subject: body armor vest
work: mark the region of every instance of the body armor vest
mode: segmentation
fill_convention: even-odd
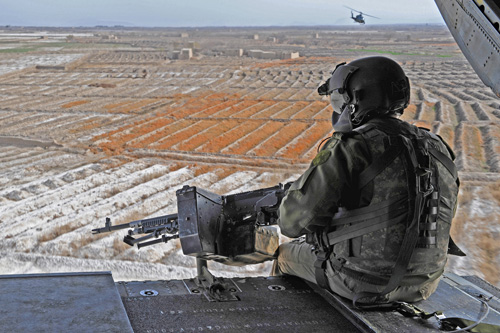
[[[449,233],[455,210],[459,184],[452,153],[439,137],[425,130],[403,123],[397,129],[381,122],[371,122],[354,130],[362,135],[372,155],[372,164],[360,174],[354,187],[358,189],[361,198],[371,197],[367,206],[356,208],[340,207],[331,222],[327,230],[317,237],[321,249],[316,263],[318,284],[323,285],[324,274],[320,273],[321,266],[325,267],[325,261],[329,260],[335,269],[355,279],[372,284],[387,286],[380,296],[394,290],[405,276],[415,276],[433,273],[443,270],[446,263],[449,244]]]

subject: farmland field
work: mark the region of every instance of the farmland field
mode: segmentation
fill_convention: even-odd
[[[460,274],[476,274],[499,286],[500,272],[500,189],[500,99],[484,86],[463,56],[445,26],[395,26],[355,27],[292,28],[130,29],[53,29],[55,34],[68,34],[67,40],[51,39],[50,32],[42,38],[21,38],[23,34],[36,35],[37,29],[9,28],[0,33],[0,274],[75,271],[111,270],[116,280],[174,279],[194,275],[194,258],[184,257],[177,241],[138,250],[120,242],[125,232],[92,236],[91,229],[102,226],[106,216],[118,223],[176,212],[175,191],[187,183],[221,194],[250,190],[294,180],[307,168],[321,140],[331,134],[331,109],[327,99],[317,95],[316,88],[328,78],[337,63],[371,55],[387,55],[401,64],[411,82],[411,103],[403,116],[405,120],[430,129],[443,137],[456,152],[461,185],[459,205],[453,228],[454,239],[469,256],[450,260],[447,269]],[[267,275],[270,265],[266,263],[241,269],[217,266],[219,275],[246,274]],[[178,60],[174,51],[190,47],[194,51],[192,59]],[[276,53],[273,59],[250,57],[250,49]],[[281,60],[279,54],[300,53],[298,58]],[[243,49],[242,57],[233,51]]]

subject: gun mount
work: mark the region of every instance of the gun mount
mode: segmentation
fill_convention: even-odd
[[[273,187],[223,196],[192,186],[186,186],[176,191],[177,199],[178,213],[124,223],[125,224],[111,225],[111,220],[107,217],[104,227],[91,230],[93,234],[116,231],[129,228],[128,233],[122,240],[129,245],[135,245],[139,248],[179,238],[184,254],[207,260],[212,260],[229,265],[241,265],[258,263],[273,259],[274,253],[263,247],[264,242],[255,240],[266,236],[275,249],[278,245],[277,240],[278,234],[271,229],[265,227],[277,224],[277,209],[290,184],[284,185],[280,184]],[[146,234],[136,239],[132,236]]]

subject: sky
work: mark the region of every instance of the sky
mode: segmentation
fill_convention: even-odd
[[[322,0],[154,0],[0,0],[0,26],[55,26],[68,27],[105,25],[109,26],[118,25],[141,27],[195,27],[218,26],[286,26],[343,25],[356,24],[350,19],[351,11],[347,6],[379,18],[364,17],[367,24],[398,24],[402,23],[417,24],[445,24],[433,0]]]

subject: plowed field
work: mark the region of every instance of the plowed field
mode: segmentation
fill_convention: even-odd
[[[119,41],[103,44],[99,41],[77,40],[55,52],[36,48],[30,53],[0,53],[0,224],[1,274],[35,272],[111,270],[117,280],[181,278],[194,275],[194,259],[182,256],[178,241],[137,250],[121,243],[122,233],[91,235],[90,230],[102,225],[107,215],[116,223],[176,212],[175,190],[186,184],[198,186],[220,194],[249,190],[293,180],[301,174],[315,155],[319,142],[331,134],[331,111],[327,99],[317,95],[316,88],[328,78],[337,63],[371,55],[387,53],[402,65],[412,84],[411,104],[403,116],[405,120],[428,128],[445,138],[456,153],[462,187],[454,233],[456,240],[468,254],[467,258],[452,261],[448,268],[461,274],[477,274],[498,285],[500,248],[495,241],[500,233],[500,99],[481,83],[444,27],[418,27],[340,28],[320,30],[318,39],[312,37],[317,31],[302,29],[262,29],[261,36],[278,36],[277,42],[248,40],[245,29],[190,31],[190,38],[202,45],[191,60],[169,60],[171,50],[189,40],[180,38],[175,31],[159,30],[152,35],[140,30],[118,31]],[[246,57],[226,57],[223,52],[235,48],[300,51],[301,58],[288,60],[263,60]],[[218,266],[221,275],[240,274],[268,274],[269,264],[237,269]],[[13,40],[11,44],[37,43]]]

